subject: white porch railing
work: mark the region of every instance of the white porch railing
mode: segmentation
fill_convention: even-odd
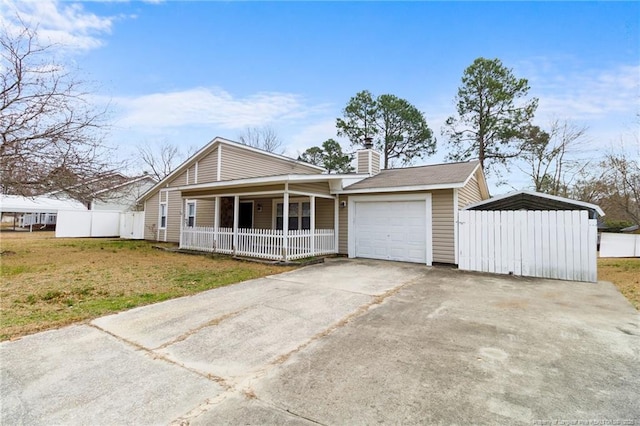
[[[180,248],[190,250],[221,253],[275,260],[282,260],[285,256],[284,249],[284,235],[282,230],[260,229],[238,229],[237,236],[237,248],[233,248],[234,235],[233,228],[220,228],[216,232],[214,227],[186,227],[181,230]],[[306,257],[336,253],[335,240],[335,231],[331,229],[316,229],[313,236],[310,230],[292,230],[288,232],[287,239],[288,249],[286,255],[287,261]]]

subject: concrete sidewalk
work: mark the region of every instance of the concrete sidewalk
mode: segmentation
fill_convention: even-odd
[[[269,371],[312,342],[408,283],[424,277],[429,269],[419,265],[335,259],[329,262],[261,279],[254,280],[97,319],[88,325],[78,325],[34,335],[0,345],[1,363],[2,424],[164,424],[187,421],[212,405],[233,398],[244,400],[252,396],[254,383]]]

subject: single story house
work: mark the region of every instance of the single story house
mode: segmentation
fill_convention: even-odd
[[[327,174],[323,168],[217,137],[141,197],[145,213],[145,239],[180,243],[181,248],[279,260],[287,260],[334,253],[357,257],[425,263],[457,263],[457,217],[459,209],[489,197],[486,181],[478,161],[380,170],[380,154],[371,148],[356,151],[356,172],[352,174]]]

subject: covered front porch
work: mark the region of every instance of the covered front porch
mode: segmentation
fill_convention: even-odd
[[[180,188],[183,204],[180,235],[180,248],[184,249],[284,261],[337,253],[338,243],[338,218],[340,206],[337,196],[331,195],[326,176],[316,176],[313,181],[311,176],[305,176],[301,182],[291,182],[291,177],[274,185],[273,178],[269,181],[249,184],[243,180],[213,183],[204,188],[200,185]]]

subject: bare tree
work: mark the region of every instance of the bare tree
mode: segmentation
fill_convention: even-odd
[[[275,130],[269,126],[265,126],[261,127],[246,127],[245,129],[238,137],[239,142],[245,145],[261,149],[270,152],[280,154],[284,152],[282,145],[284,144]]]
[[[612,208],[617,207],[625,217],[632,221],[636,224],[640,224],[640,161],[637,159],[630,159],[619,153],[613,153],[608,155],[603,163],[603,167],[605,171],[604,180],[607,190],[606,198],[608,203],[612,204]]]
[[[36,31],[24,24],[18,33],[5,27],[0,28],[0,179],[2,192],[27,196],[57,190],[61,190],[104,174],[112,165],[106,158],[107,150],[103,142],[106,125],[104,110],[98,110],[90,104],[84,82],[80,81],[62,65],[52,61],[54,46],[39,44]]]
[[[551,123],[549,132],[542,130],[537,126],[530,126],[525,134],[520,157],[526,165],[526,169],[520,169],[532,178],[535,191],[548,193],[554,195],[566,196],[572,183],[579,174],[588,166],[589,162],[575,157],[578,145],[585,139],[587,130],[586,126],[579,126],[566,120],[562,121],[556,119]]]
[[[147,172],[157,181],[161,181],[178,167],[186,157],[180,150],[178,146],[165,140],[159,146],[153,147],[149,142],[141,144],[137,147],[139,158]]]
[[[572,186],[570,195],[574,198],[599,205],[605,211],[607,221],[640,223],[640,156],[633,157],[621,147],[619,148],[612,148],[603,160],[581,173],[581,177]]]

